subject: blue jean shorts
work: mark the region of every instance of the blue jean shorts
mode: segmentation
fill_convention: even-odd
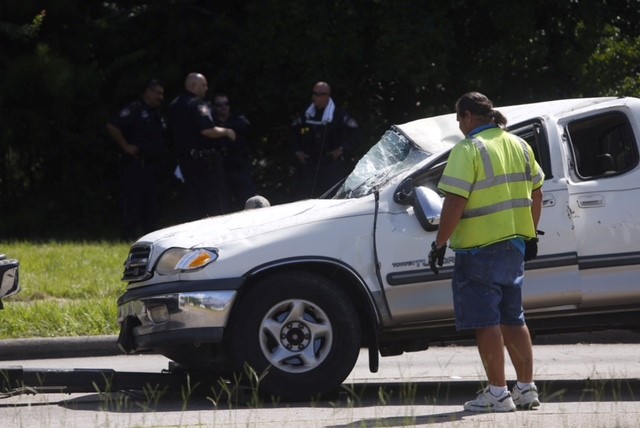
[[[524,264],[522,252],[507,240],[476,250],[456,253],[455,265],[452,282],[452,288],[457,330],[485,328],[502,324],[516,326],[520,326],[525,324],[521,290],[524,276]]]

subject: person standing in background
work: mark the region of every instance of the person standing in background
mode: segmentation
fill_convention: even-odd
[[[312,198],[320,196],[345,177],[347,172],[345,160],[355,146],[359,133],[357,122],[346,112],[337,106],[331,96],[331,86],[325,82],[319,82],[314,85],[312,92],[312,102],[304,112],[294,119],[292,124],[294,152],[297,162],[297,172],[294,192],[296,199]]]
[[[251,166],[251,149],[252,145],[251,124],[245,116],[232,114],[228,95],[219,91],[213,98],[213,115],[215,126],[233,129],[237,135],[235,141],[224,138],[223,166],[228,190],[230,207],[232,211],[239,211],[244,209],[245,201],[256,194],[256,187],[252,179]]]
[[[201,73],[189,73],[185,80],[183,92],[171,102],[169,112],[169,122],[178,164],[184,181],[183,186],[185,190],[186,221],[195,220],[210,216],[220,215],[228,212],[228,197],[222,161],[224,146],[224,138],[234,142],[237,134],[232,129],[216,126],[209,106],[204,99],[208,89],[207,79]]]
[[[166,123],[159,109],[164,97],[164,90],[160,81],[153,79],[147,83],[141,98],[128,104],[113,118],[106,125],[107,132],[120,149],[119,164],[122,238],[127,241],[135,240],[138,236],[155,230],[158,226],[159,215],[158,200],[158,186],[163,165],[168,154],[168,149],[165,138]]]

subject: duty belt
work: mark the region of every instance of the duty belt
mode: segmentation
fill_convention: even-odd
[[[212,158],[220,155],[219,151],[215,149],[191,149],[189,153],[190,156],[194,159]]]
[[[128,166],[135,165],[142,167],[158,164],[162,160],[158,157],[151,156],[149,157],[136,157],[121,155],[121,161],[123,164]]]

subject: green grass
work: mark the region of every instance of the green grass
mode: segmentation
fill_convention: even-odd
[[[20,276],[21,292],[3,300],[5,309],[0,312],[0,339],[19,338],[118,334],[116,300],[124,291],[126,284],[120,281],[123,270],[123,263],[128,253],[129,245],[124,243],[96,242],[37,242],[0,242],[0,252],[20,261]]]

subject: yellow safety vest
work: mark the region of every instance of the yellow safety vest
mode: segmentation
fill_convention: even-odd
[[[518,237],[528,239],[536,236],[531,210],[532,201],[531,197],[532,191],[541,187],[544,179],[544,174],[535,159],[534,152],[524,140],[497,127],[493,127],[481,131],[470,138],[464,139],[453,148],[438,187],[442,191],[467,198],[467,203],[461,219],[450,239],[451,249],[468,249],[477,248]]]

